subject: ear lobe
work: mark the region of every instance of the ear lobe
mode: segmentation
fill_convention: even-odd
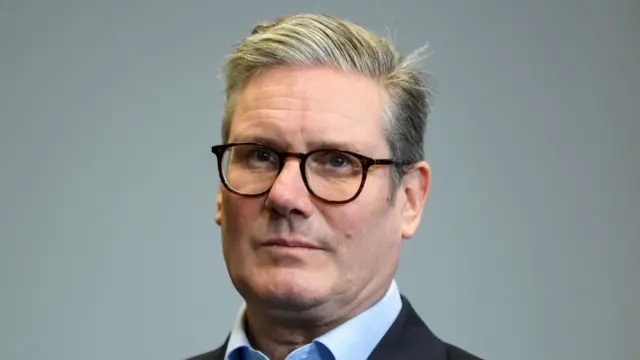
[[[405,194],[406,202],[403,207],[402,216],[403,225],[402,228],[402,236],[405,240],[411,238],[417,230],[422,217],[424,206],[428,197],[430,189],[430,178],[431,172],[428,162],[422,161],[414,166],[410,173],[406,174],[403,185]]]
[[[217,196],[216,203],[215,221],[217,225],[221,226],[222,216],[222,195],[220,191]]]

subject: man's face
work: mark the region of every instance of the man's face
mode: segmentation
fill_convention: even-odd
[[[221,226],[224,256],[232,282],[248,303],[258,301],[284,307],[303,309],[322,304],[348,304],[359,298],[384,292],[394,274],[400,254],[402,239],[412,236],[418,225],[428,187],[428,168],[423,163],[417,176],[410,176],[400,187],[393,203],[388,201],[391,184],[391,169],[387,166],[375,166],[370,169],[363,190],[354,201],[341,205],[329,204],[313,197],[306,188],[300,170],[298,159],[289,158],[268,194],[251,198],[233,194],[221,187],[215,221]],[[384,95],[382,87],[371,79],[326,68],[305,69],[288,67],[267,70],[253,78],[239,95],[231,127],[229,142],[270,142],[277,150],[304,153],[320,147],[334,146],[374,158],[390,158],[382,128]],[[264,245],[270,240],[301,241],[312,244],[319,248],[314,250]]]

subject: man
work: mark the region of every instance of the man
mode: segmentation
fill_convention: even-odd
[[[221,228],[224,259],[232,282],[245,301],[230,334],[221,347],[191,360],[308,359],[326,360],[391,359],[479,359],[438,339],[426,326],[399,291],[394,279],[404,239],[412,238],[418,228],[430,185],[430,168],[423,158],[423,139],[431,94],[427,80],[414,66],[418,56],[401,57],[389,43],[355,24],[327,15],[295,15],[255,27],[251,35],[240,43],[225,68],[227,85],[223,124],[223,145],[214,146],[222,185],[217,198],[216,222]]]

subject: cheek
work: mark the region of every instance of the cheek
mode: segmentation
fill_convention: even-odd
[[[231,194],[224,194],[222,200],[222,231],[224,235],[223,241],[238,242],[236,241],[244,238],[249,231],[260,216],[262,209],[261,203],[259,199],[239,198]]]
[[[346,211],[333,212],[328,219],[331,227],[333,231],[338,233],[340,238],[342,238],[351,241],[360,237],[359,234],[363,231],[366,226],[365,214],[361,212],[345,210]]]
[[[347,206],[327,212],[325,217],[333,231],[338,235],[339,247],[350,252],[350,257],[352,252],[368,253],[387,248],[395,243],[394,239],[400,239],[398,215],[396,209],[388,204],[386,194],[367,199],[364,198]]]
[[[332,230],[338,234],[340,239],[347,241],[340,247],[362,247],[362,242],[368,242],[376,239],[370,239],[372,236],[379,237],[383,234],[379,233],[383,228],[385,219],[382,213],[386,211],[378,204],[372,204],[357,202],[338,210],[334,209],[329,214],[325,215]]]

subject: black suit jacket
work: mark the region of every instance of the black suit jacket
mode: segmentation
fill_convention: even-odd
[[[457,347],[442,341],[434,335],[421,319],[406,298],[402,295],[402,308],[397,318],[370,355],[368,360],[392,360],[396,359],[409,360],[481,360],[481,359]],[[213,351],[193,357],[186,360],[224,360],[228,338],[221,347]]]

